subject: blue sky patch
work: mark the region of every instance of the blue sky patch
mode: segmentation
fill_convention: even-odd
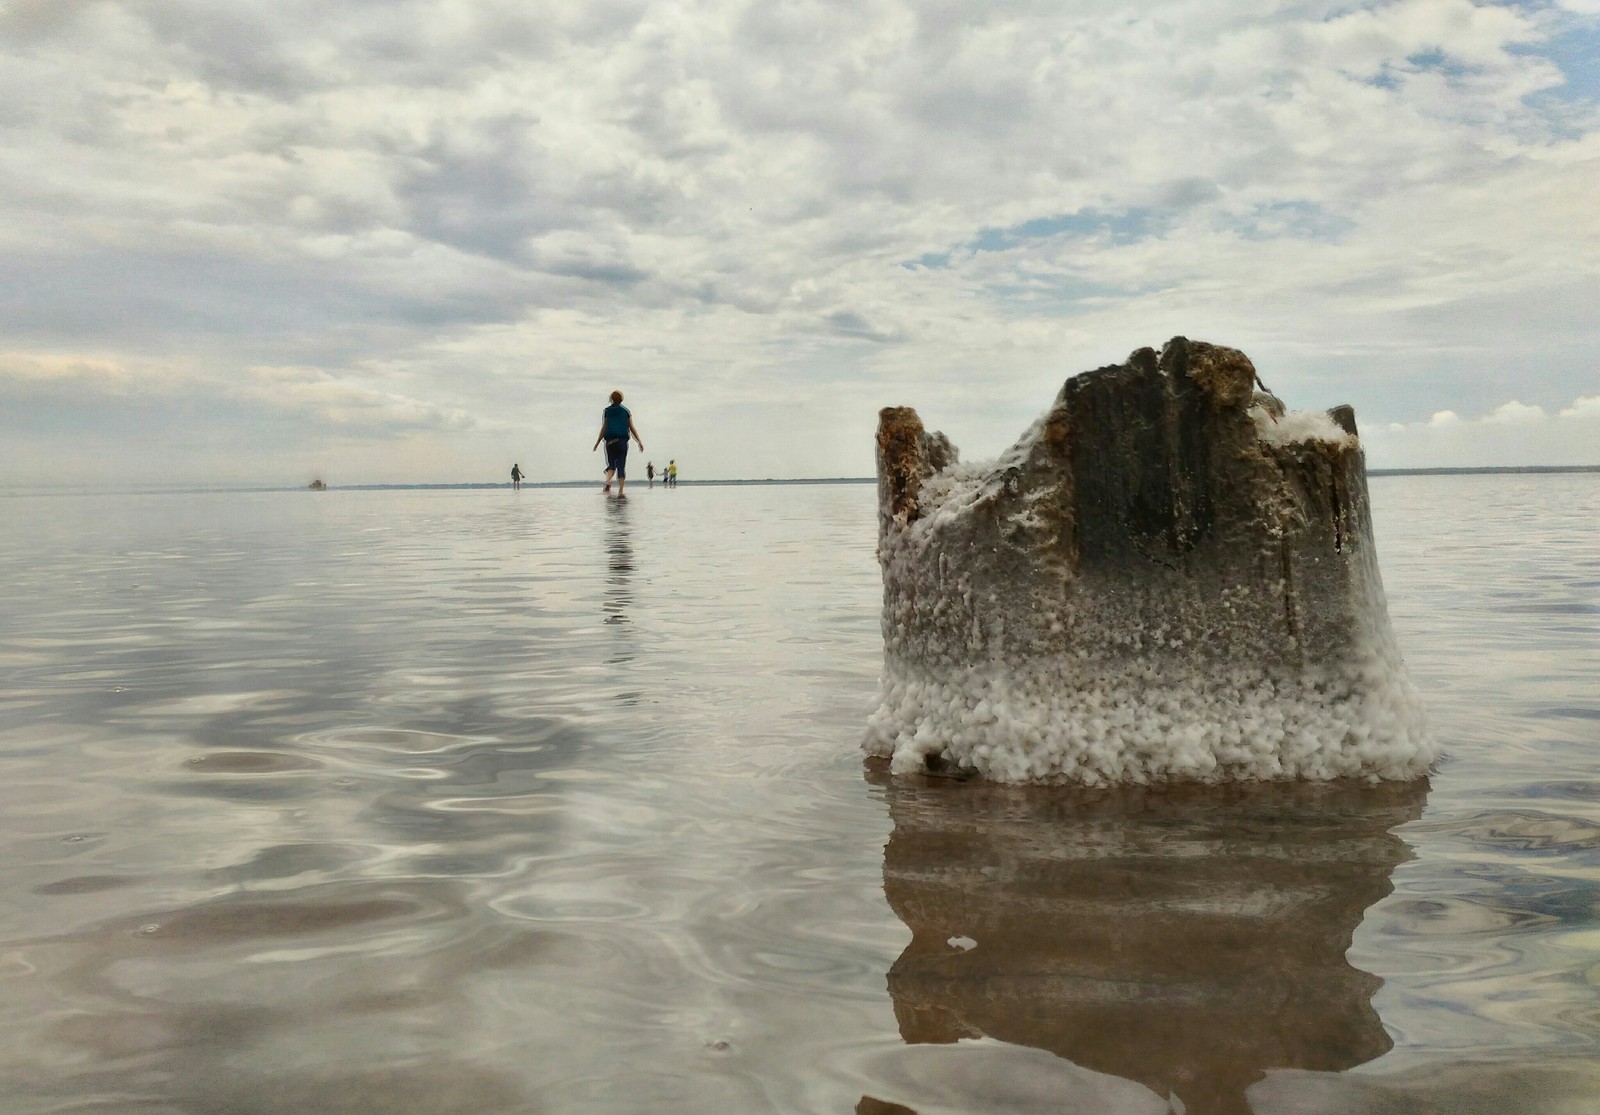
[[[1107,212],[1095,209],[1083,209],[1074,213],[1034,219],[1006,228],[986,229],[979,233],[972,246],[976,251],[1005,251],[1031,241],[1067,236],[1078,238],[1106,238],[1113,244],[1131,244],[1154,235],[1155,209],[1148,207],[1133,207],[1120,212]]]
[[[1433,71],[1451,78],[1463,77],[1475,72],[1475,67],[1470,66],[1438,49],[1426,49],[1407,56],[1406,62],[1419,71]]]
[[[1118,213],[1086,208],[1073,213],[1032,219],[1009,227],[983,229],[970,241],[950,250],[928,253],[900,265],[908,270],[931,269],[947,269],[956,254],[968,255],[978,252],[1004,252],[1033,242],[1061,237],[1081,239],[1103,239],[1113,245],[1132,244],[1158,234],[1158,210],[1152,207],[1133,207]]]
[[[1539,96],[1567,101],[1600,102],[1600,21],[1588,20],[1573,26],[1536,47],[1512,48],[1514,52],[1546,57],[1560,68],[1566,80],[1563,85],[1542,91]]]
[[[916,259],[901,263],[902,267],[909,270],[930,269],[947,269],[951,264],[952,251],[926,253]]]
[[[1331,213],[1315,203],[1300,201],[1289,201],[1260,206],[1243,218],[1236,229],[1241,236],[1250,240],[1270,240],[1283,238],[1335,242],[1356,226],[1350,218]]]

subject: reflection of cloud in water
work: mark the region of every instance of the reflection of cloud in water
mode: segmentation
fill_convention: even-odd
[[[1432,1064],[1381,1077],[1290,1071],[1270,1073],[1266,1080],[1250,1088],[1252,1115],[1344,1115],[1355,1112],[1385,1115],[1564,1115],[1600,1111],[1600,1068],[1589,1058],[1548,1059],[1538,1064]]]
[[[913,1045],[878,1052],[862,1059],[863,1081],[871,1091],[857,1103],[854,1115],[945,1115],[949,1113],[1003,1112],[1018,1115],[1173,1115],[1169,1102],[1139,1084],[1110,1075],[1093,1072],[1039,1050],[1019,1045],[970,1041],[959,1044]]]
[[[465,901],[465,887],[456,881],[388,879],[309,885],[271,893],[236,892],[180,907],[150,907],[63,935],[13,944],[35,972],[77,1007],[39,1012],[46,1042],[71,1054],[70,1066],[9,1066],[11,1081],[27,1095],[75,1101],[87,1088],[118,1096],[117,1110],[227,1111],[247,1115],[297,1112],[519,1112],[531,1109],[518,1081],[505,1073],[448,1052],[437,1052],[438,1035],[457,1032],[472,1020],[471,981],[487,967],[553,963],[561,942],[555,934],[486,920]]]
[[[33,889],[56,909],[56,926],[7,945],[31,975],[8,1004],[9,1043],[0,1046],[0,1072],[26,1093],[74,1102],[86,1094],[116,1093],[119,1110],[151,1108],[271,1115],[293,1112],[508,1113],[532,1110],[519,1073],[481,1063],[460,1037],[483,1025],[485,976],[505,970],[531,980],[567,970],[582,939],[491,910],[485,898],[563,846],[565,788],[558,777],[583,752],[583,734],[562,718],[497,714],[491,702],[454,701],[401,727],[373,725],[325,728],[293,737],[293,753],[210,752],[175,765],[194,780],[156,784],[180,804],[216,796],[232,804],[252,800],[222,785],[264,782],[296,787],[288,799],[316,806],[295,822],[292,841],[270,842],[280,829],[246,824],[246,812],[231,814],[237,829],[211,830],[190,875],[65,876]],[[19,1055],[40,1046],[65,1052],[58,1064]],[[95,904],[106,891],[117,894],[114,908]]]
[[[474,716],[466,703],[456,703],[449,718],[432,728],[422,719],[417,728],[353,728],[306,735],[299,739],[300,751],[321,755],[331,772],[347,774],[347,791],[365,805],[357,817],[380,835],[389,855],[419,874],[469,875],[493,874],[505,868],[507,856],[554,848],[561,840],[561,788],[545,776],[574,764],[583,749],[582,735],[562,719],[503,720],[482,712]],[[445,722],[452,722],[473,731],[442,731]]]
[[[1392,1046],[1370,1001],[1381,981],[1350,966],[1344,956],[1366,909],[1391,891],[1390,874],[1410,853],[1391,828],[1421,815],[1427,783],[1375,786],[1292,784],[1090,790],[1072,787],[1013,787],[925,778],[888,779],[875,767],[868,776],[885,787],[894,828],[885,851],[884,886],[890,904],[914,936],[887,976],[902,1035],[910,1043],[940,1043],[981,1036],[1048,1050],[1084,1067],[1141,1082],[1161,1095],[1176,1094],[1193,1115],[1248,1112],[1243,1091],[1271,1068],[1342,1070],[1379,1056]]]

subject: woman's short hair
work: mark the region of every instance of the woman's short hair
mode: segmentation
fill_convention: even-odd
[[[619,390],[615,390],[611,392],[610,399],[613,404],[620,404],[623,400],[623,393]]]

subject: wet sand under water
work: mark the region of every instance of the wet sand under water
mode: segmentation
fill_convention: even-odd
[[[871,487],[642,489],[622,502],[564,490],[20,497],[0,500],[0,759],[0,1113],[867,1112],[1340,1112],[1574,1112],[1600,1109],[1600,698],[1600,478],[1589,476],[1378,477],[1371,482],[1380,553],[1399,640],[1450,757],[1426,784],[1102,790],[1003,787],[938,778],[891,779],[857,750],[881,654]]]

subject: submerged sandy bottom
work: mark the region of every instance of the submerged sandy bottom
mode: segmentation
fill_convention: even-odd
[[[0,864],[0,1112],[152,1112],[1162,1112],[1176,1096],[1190,1112],[1560,1112],[1600,1105],[1595,849],[1600,840],[1600,477],[1374,478],[1371,488],[1389,603],[1401,645],[1449,758],[1428,786],[1084,791],[889,778],[857,750],[877,694],[879,589],[871,486],[639,490],[624,504],[576,491],[17,497],[0,499]]]

